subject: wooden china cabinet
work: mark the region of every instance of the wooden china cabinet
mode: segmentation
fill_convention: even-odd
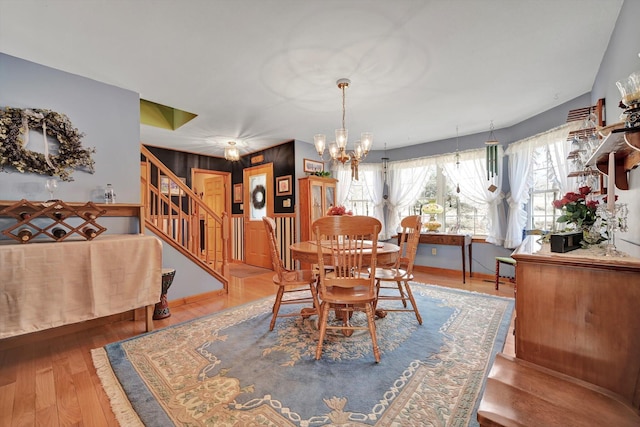
[[[312,229],[312,225],[315,220],[325,215],[326,211],[336,203],[336,187],[337,179],[311,175],[299,179],[300,213],[300,237],[299,241],[308,241],[314,238]]]

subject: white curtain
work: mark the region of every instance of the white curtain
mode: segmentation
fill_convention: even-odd
[[[373,204],[372,216],[378,219],[382,225],[381,232],[378,239],[385,240],[390,238],[386,230],[384,218],[383,179],[383,175],[382,164],[371,164],[367,163],[359,165],[359,178],[362,183],[364,190]]]
[[[341,163],[337,163],[332,166],[332,174],[338,181],[336,185],[336,205],[345,205],[349,192],[352,180],[351,177],[351,169],[349,164],[345,165]]]
[[[560,187],[561,194],[577,189],[577,179],[568,177],[570,171],[570,162],[567,158],[571,148],[571,142],[567,140],[567,133],[577,130],[583,125],[578,121],[574,121],[561,126],[553,130],[549,135],[549,150],[552,167]]]
[[[502,191],[503,157],[502,145],[498,145],[498,173],[491,181],[487,181],[486,156],[486,149],[464,151],[459,153],[460,165],[456,165],[455,154],[438,157],[438,162],[441,166],[445,174],[451,182],[460,182],[460,194],[474,203],[487,205],[488,236],[485,241],[498,245],[502,245],[505,237],[504,227],[505,221],[505,215],[503,203],[504,195]],[[493,192],[488,189],[492,183],[496,188]]]
[[[436,163],[435,158],[422,158],[418,159],[395,162],[390,162],[388,166],[388,183],[389,191],[388,206],[387,229],[389,233],[393,234],[396,230],[401,220],[401,212],[414,203],[418,199],[424,188],[429,175],[429,168],[436,167]]]
[[[380,220],[382,227],[379,239],[384,240],[388,239],[384,218],[383,177],[382,164],[362,163],[359,166],[359,180],[362,185],[364,190],[373,204],[372,216]],[[339,163],[332,168],[333,176],[339,180],[337,184],[337,204],[345,206],[346,204],[352,182],[351,173],[351,168],[349,164],[345,165]]]
[[[525,207],[529,199],[530,190],[533,184],[532,168],[534,152],[536,148],[550,145],[567,138],[568,132],[576,127],[576,122],[570,122],[540,134],[510,144],[505,152],[509,160],[509,180],[511,188],[511,192],[507,200],[509,207],[509,213],[504,246],[508,248],[516,248],[522,241],[522,232],[526,224],[527,214]]]

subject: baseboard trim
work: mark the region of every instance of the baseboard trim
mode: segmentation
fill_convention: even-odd
[[[174,308],[193,303],[199,302],[205,300],[214,298],[229,293],[223,289],[217,290],[189,296],[168,301],[169,308]]]
[[[447,269],[435,267],[416,265],[414,265],[414,270],[420,272],[429,274],[429,273],[446,276],[461,276],[461,270]],[[480,279],[491,279],[491,281],[495,281],[495,275],[491,274],[473,272],[473,278]],[[466,273],[469,278],[469,273],[467,269]]]

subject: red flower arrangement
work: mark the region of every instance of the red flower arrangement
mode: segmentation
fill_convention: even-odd
[[[353,215],[353,212],[351,210],[347,211],[345,207],[340,205],[336,206],[333,206],[328,209],[326,214],[329,216]]]
[[[587,200],[587,196],[591,193],[591,188],[587,186],[579,187],[578,192],[567,192],[562,199],[553,201],[553,206],[558,209],[563,209],[563,214],[557,220],[557,222],[564,223],[570,223],[575,224],[577,229],[583,229],[594,224],[597,218],[596,210],[599,204],[598,200]]]

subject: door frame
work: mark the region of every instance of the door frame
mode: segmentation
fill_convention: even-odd
[[[223,226],[231,226],[231,184],[230,186],[231,178],[231,173],[229,172],[211,170],[207,169],[191,168],[191,188],[201,199],[204,203],[204,199],[200,195],[200,191],[196,191],[195,184],[197,181],[199,182],[198,176],[201,176],[203,183],[207,176],[222,176],[224,181],[225,195],[224,211],[228,217],[227,224],[223,224]],[[225,248],[227,254],[231,254],[231,240],[229,239]],[[204,187],[201,187],[202,193],[204,195]]]
[[[244,199],[243,220],[244,228],[245,232],[243,236],[244,246],[244,259],[247,264],[247,230],[251,210],[249,205],[251,200],[249,181],[249,176],[255,174],[266,173],[267,177],[266,176],[268,190],[266,200],[266,215],[270,217],[274,216],[275,189],[274,180],[273,163],[271,162],[243,169],[243,201]],[[266,241],[266,230],[262,224],[260,224],[265,234],[265,243]],[[267,247],[266,257],[271,257]],[[260,171],[260,169],[265,169],[265,172]]]

